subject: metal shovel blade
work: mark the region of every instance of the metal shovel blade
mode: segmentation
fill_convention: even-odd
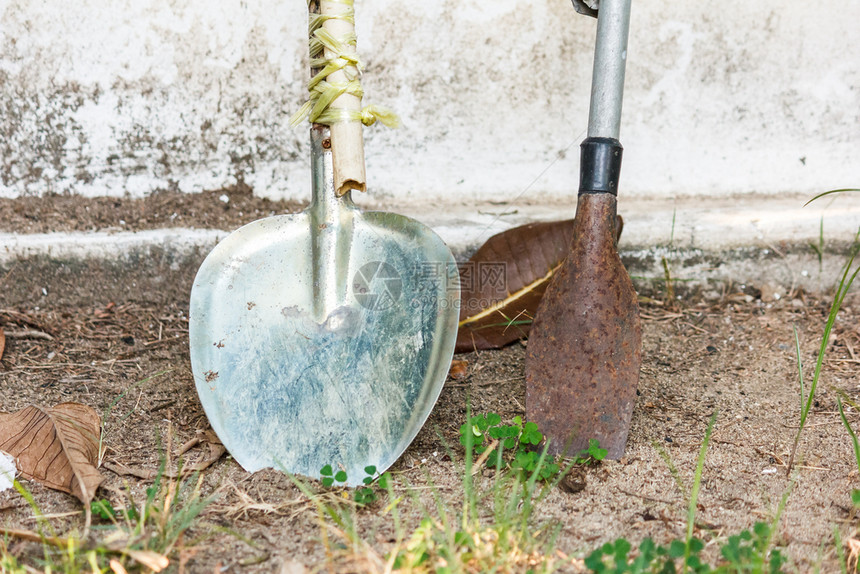
[[[528,341],[526,365],[526,414],[551,439],[548,449],[551,454],[576,454],[588,447],[589,439],[597,439],[609,458],[617,459],[623,455],[635,402],[641,359],[641,330],[636,292],[615,248],[616,196],[607,193],[579,195],[571,251],[541,301]]]
[[[228,451],[248,471],[271,467],[315,478],[326,464],[346,470],[351,486],[365,478],[364,468],[372,464],[381,473],[401,455],[422,427],[442,389],[456,339],[458,287],[448,279],[457,270],[449,248],[429,228],[409,218],[389,213],[359,211],[347,196],[335,198],[330,175],[331,152],[321,149],[327,130],[315,127],[312,133],[314,172],[314,202],[304,213],[270,217],[242,227],[217,245],[201,266],[192,288],[190,316],[191,362],[199,397],[211,424]]]

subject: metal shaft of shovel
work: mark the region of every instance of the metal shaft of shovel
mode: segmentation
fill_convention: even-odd
[[[627,53],[631,0],[603,0],[600,5],[597,28],[588,129],[588,137],[612,138],[617,140],[619,136]]]
[[[641,330],[636,293],[618,254],[615,242],[616,198],[620,173],[622,148],[618,141],[631,0],[601,0],[599,7],[588,136],[582,145],[579,198],[570,253],[549,286],[536,315],[529,339],[526,363],[526,412],[528,419],[537,423],[549,440],[549,452],[575,454],[589,445],[589,440],[596,439],[612,459],[623,455],[630,425],[641,363]]]
[[[312,161],[316,164],[312,168],[312,200],[310,212],[312,237],[313,280],[317,295],[313,300],[314,314],[319,322],[323,322],[338,305],[338,297],[339,287],[346,284],[347,279],[337,271],[345,269],[344,252],[348,255],[348,233],[342,233],[341,213],[343,204],[352,210],[352,201],[349,193],[339,198],[335,193],[333,179],[328,175],[332,173],[332,154],[323,152],[331,146],[329,127],[314,125],[311,131]]]

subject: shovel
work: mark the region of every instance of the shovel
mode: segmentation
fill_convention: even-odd
[[[326,464],[346,472],[348,485],[358,485],[368,474],[381,473],[403,453],[427,418],[442,389],[453,352],[457,329],[459,293],[456,264],[448,247],[429,228],[409,218],[391,213],[361,211],[352,203],[350,187],[363,188],[364,166],[360,124],[345,122],[328,126],[313,124],[311,130],[312,203],[303,213],[270,217],[246,225],[229,235],[206,257],[195,278],[190,299],[190,352],[195,385],[210,424],[232,456],[248,471],[271,467],[316,478]],[[360,161],[359,177],[338,172],[335,148]],[[323,2],[322,9],[342,10],[351,1]],[[326,22],[344,26],[344,19],[331,18]],[[319,2],[309,2],[313,18]]]
[[[571,247],[567,258],[549,285],[538,309],[528,342],[526,364],[526,413],[529,420],[536,422],[549,440],[549,453],[574,455],[589,446],[589,440],[596,439],[608,452],[607,456],[616,459],[623,455],[635,401],[641,361],[641,330],[636,292],[618,254],[615,240],[616,200],[621,164],[622,148],[618,142],[631,0],[600,0],[587,137],[581,147],[580,186]],[[580,12],[582,0],[573,0]]]

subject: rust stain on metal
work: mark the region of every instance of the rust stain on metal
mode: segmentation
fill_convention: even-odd
[[[641,330],[637,298],[631,281],[618,255],[615,240],[616,196],[606,193],[580,195],[570,253],[546,291],[531,331],[526,360],[526,413],[529,420],[536,422],[550,441],[549,453],[576,453],[588,446],[589,439],[597,439],[610,458],[617,459],[623,455],[635,402],[641,362]]]

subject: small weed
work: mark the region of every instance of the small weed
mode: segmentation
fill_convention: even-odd
[[[359,506],[365,506],[375,503],[379,496],[377,491],[373,487],[375,481],[379,489],[383,490],[387,488],[387,483],[390,477],[389,473],[378,474],[376,466],[371,465],[364,468],[366,475],[362,480],[363,486],[359,486],[354,490],[353,497],[354,502]],[[326,465],[320,470],[321,480],[321,484],[326,488],[333,488],[337,481],[339,487],[344,487],[348,479],[347,474],[343,469],[335,473],[331,465]]]
[[[325,491],[339,483],[333,468],[324,468],[323,478],[332,478],[330,486],[318,493],[297,477],[289,477],[316,507],[329,570],[357,569],[370,572],[401,571],[415,573],[451,572],[519,572],[550,573],[558,568],[552,551],[560,526],[538,523],[536,509],[563,476],[557,469],[553,469],[554,481],[549,481],[545,469],[550,460],[545,451],[536,453],[517,465],[515,456],[504,455],[507,444],[512,452],[526,452],[544,440],[535,423],[524,423],[519,418],[504,426],[500,416],[490,413],[474,417],[468,415],[460,436],[466,448],[462,473],[462,502],[450,502],[431,484],[429,490],[412,488],[404,478],[396,479],[387,473],[378,476],[374,467],[365,468],[368,477],[351,498]],[[363,487],[372,491],[376,501],[383,501],[381,517],[393,521],[395,536],[393,546],[384,554],[376,550],[359,531],[356,512],[362,505],[359,493]],[[409,529],[402,524],[399,506],[405,496],[410,496],[423,515],[418,524]],[[501,453],[493,459],[497,470],[491,481],[474,479],[473,475],[493,453]],[[593,444],[590,452],[584,450],[582,457],[594,462],[606,454]],[[433,504],[428,508],[418,492],[431,496]]]
[[[529,475],[538,470],[538,480],[549,481],[559,474],[560,466],[555,457],[545,455],[533,449],[545,439],[535,422],[523,422],[522,417],[517,416],[512,419],[511,424],[502,424],[501,416],[494,412],[473,416],[460,427],[460,443],[464,446],[471,444],[475,454],[480,455],[479,459],[489,468],[509,469]],[[589,465],[598,463],[605,458],[607,451],[601,448],[596,439],[590,439],[588,448],[581,451],[573,460],[573,464]],[[509,457],[503,456],[506,450]]]
[[[819,266],[819,276],[823,270],[824,241],[823,220],[823,215],[820,220],[818,243],[809,243],[810,247],[816,255],[818,260]]]
[[[343,469],[335,473],[331,465],[326,465],[320,470],[321,478],[321,482],[324,487],[329,488],[333,487],[335,482],[344,483],[348,480],[347,474]]]
[[[833,194],[849,192],[860,192],[860,188],[844,188],[842,189],[836,189],[827,191],[822,193],[815,196],[804,204],[804,207],[817,200],[820,198]]]
[[[672,573],[676,572],[676,562],[684,557],[688,552],[687,544],[680,540],[673,540],[668,547],[658,546],[650,538],[646,538],[640,545],[636,556],[631,556],[632,545],[625,539],[621,538],[614,542],[605,544],[591,553],[585,560],[585,565],[593,572],[601,574],[617,574]],[[711,572],[710,568],[699,561],[699,554],[704,546],[700,541],[696,540],[687,559],[687,566],[695,565],[694,572]]]
[[[166,461],[163,457],[154,483],[147,488],[139,509],[129,493],[129,508],[122,512],[114,512],[117,517],[109,520],[116,529],[125,534],[127,548],[154,552],[167,556],[182,542],[184,535],[192,526],[202,511],[215,498],[201,496],[203,476],[196,473],[184,480],[178,478],[168,480],[164,473]]]
[[[669,244],[670,249],[674,249],[674,241],[675,227],[676,223],[677,207],[673,208],[673,212],[670,235]]]
[[[715,411],[710,420],[700,449],[692,487],[689,493],[689,503],[687,517],[687,532],[684,540],[675,539],[667,546],[656,545],[651,538],[646,538],[640,545],[636,554],[632,554],[632,545],[624,538],[605,544],[591,553],[585,560],[585,564],[592,572],[604,574],[630,574],[691,572],[696,573],[739,573],[774,574],[780,572],[787,561],[779,550],[770,551],[774,531],[787,501],[788,491],[783,496],[773,525],[761,522],[755,524],[752,532],[745,530],[737,535],[729,536],[727,542],[721,546],[720,553],[726,563],[713,567],[702,561],[701,554],[705,544],[693,535],[698,497],[707,450],[717,415]],[[683,491],[679,474],[664,450],[660,455],[668,459],[672,472]]]
[[[860,471],[860,443],[856,434],[847,419],[844,412],[842,397],[837,397],[837,404],[838,410],[841,420],[851,439],[855,460],[858,467],[858,471]],[[860,490],[856,489],[852,489],[851,495],[852,503],[856,508],[860,508]]]
[[[103,520],[114,520],[120,517],[120,515],[114,508],[111,502],[107,499],[101,499],[92,501],[90,507],[92,515]]]
[[[145,497],[138,506],[129,491],[127,508],[117,509],[109,499],[92,500],[90,507],[93,516],[99,523],[92,525],[93,536],[71,534],[66,538],[59,538],[50,523],[43,516],[32,494],[18,481],[14,481],[15,488],[29,504],[37,520],[38,532],[34,538],[41,541],[42,558],[36,561],[43,571],[76,574],[80,572],[107,572],[114,562],[126,570],[136,563],[152,571],[159,571],[169,565],[169,558],[179,546],[191,546],[197,541],[185,542],[185,534],[194,526],[203,510],[215,498],[201,496],[202,477],[196,475],[184,480],[166,478],[166,457],[162,457],[157,475],[152,485],[146,489]],[[0,542],[0,574],[32,571],[30,564],[19,566],[16,559],[8,555],[4,543]]]
[[[0,538],[0,574],[22,574],[26,573],[26,569],[21,565],[18,562],[17,558],[9,552],[6,539]]]
[[[589,439],[589,445],[587,449],[582,450],[575,460],[576,464],[589,465],[597,464],[605,458],[608,453],[607,449],[601,448],[597,439]]]
[[[752,533],[745,530],[738,535],[730,536],[727,543],[721,547],[721,554],[729,563],[725,571],[775,573],[780,572],[782,567],[786,563],[786,559],[778,548],[774,550],[768,556],[773,534],[773,528],[766,523],[759,522],[754,525]]]
[[[586,557],[585,564],[592,572],[604,574],[617,574],[674,573],[680,570],[696,573],[724,573],[775,574],[781,572],[786,560],[779,550],[768,553],[771,537],[771,526],[760,521],[754,525],[752,532],[745,530],[737,535],[730,536],[719,550],[725,563],[713,567],[702,561],[700,554],[705,546],[699,539],[693,539],[690,545],[681,540],[672,540],[668,546],[658,546],[648,537],[641,543],[635,556],[631,555],[632,545],[624,538],[603,545]]]
[[[800,384],[801,402],[800,417],[798,429],[794,439],[786,472],[791,472],[800,439],[813,403],[815,393],[819,380],[825,355],[833,327],[842,305],[844,299],[860,271],[860,265],[852,272],[852,267],[858,254],[857,249],[853,249],[843,269],[824,328],[811,383],[807,394],[804,387],[803,368],[799,351],[799,342],[795,328],[798,372]],[[834,193],[849,191],[860,191],[856,189],[846,189],[842,190],[834,190],[820,194],[811,200],[807,204],[821,197]]]
[[[664,272],[665,290],[666,288],[664,303],[669,306],[673,306],[675,303],[674,288],[671,274],[668,262],[665,256],[661,258],[661,262]]]

